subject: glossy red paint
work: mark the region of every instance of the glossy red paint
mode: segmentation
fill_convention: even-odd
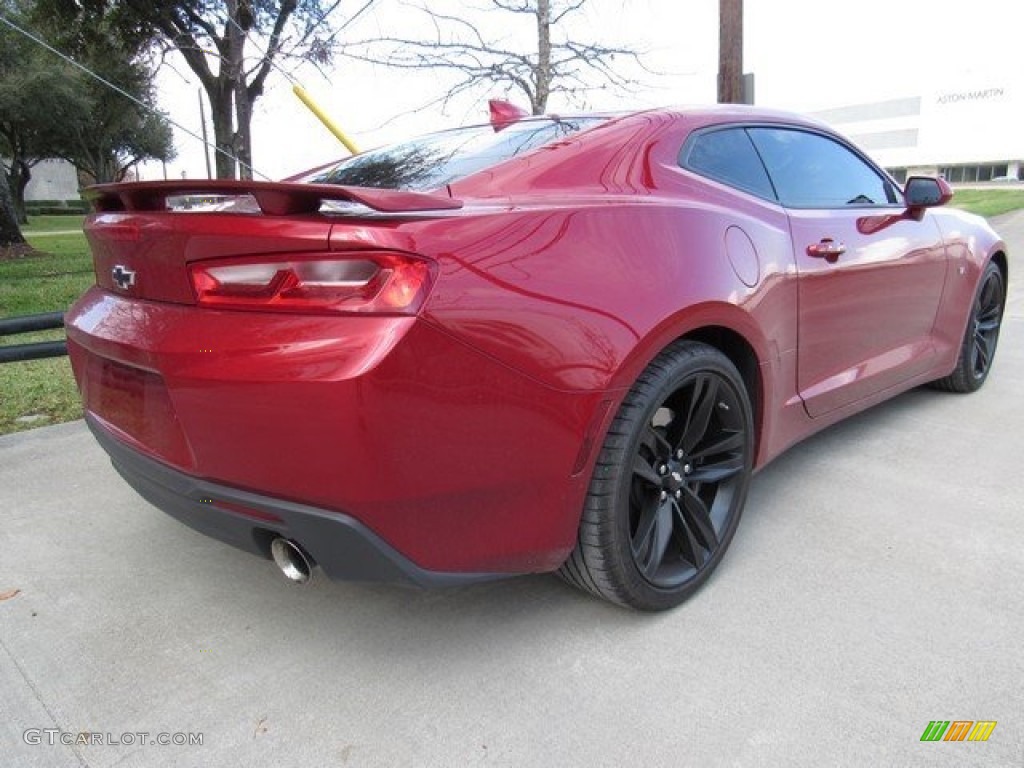
[[[825,133],[824,127],[790,115],[737,107],[699,110],[660,110],[624,116],[451,183],[448,190],[399,198],[377,190],[208,182],[100,189],[86,231],[95,255],[98,284],[78,301],[67,316],[70,353],[88,414],[122,443],[190,476],[354,517],[421,569],[452,573],[517,573],[555,570],[572,549],[595,454],[624,395],[647,364],[672,341],[688,336],[719,344],[744,372],[757,415],[757,466],[762,466],[799,439],[851,413],[952,370],[980,271],[1005,246],[980,219],[933,207],[909,217],[903,209],[793,210],[687,170],[679,165],[680,149],[695,130],[730,124],[787,125]],[[255,312],[197,306],[188,267],[215,259],[373,251],[400,253],[428,261],[435,273],[426,298],[414,316]],[[255,195],[263,212],[170,212],[156,200],[188,191]],[[374,210],[343,214],[317,212],[322,199],[355,200]],[[118,264],[136,273],[137,284],[122,290],[110,277]],[[809,255],[808,248],[829,240],[842,246],[835,259]]]
[[[128,211],[166,211],[168,198],[188,195],[211,196],[228,196],[251,195],[263,214],[278,216],[317,213],[325,201],[339,201],[356,202],[379,212],[400,212],[457,209],[462,204],[449,196],[401,190],[356,188],[327,185],[280,182],[263,183],[256,185],[230,180],[184,180],[180,181],[159,181],[98,185],[88,188],[84,195],[96,211],[105,212]]]
[[[529,115],[527,111],[507,101],[498,99],[492,99],[488,102],[490,117],[490,122],[495,132],[499,131]]]

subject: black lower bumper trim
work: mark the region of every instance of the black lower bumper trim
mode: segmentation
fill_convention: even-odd
[[[87,414],[86,421],[97,440],[110,457],[114,467],[139,494],[156,507],[197,531],[268,559],[270,541],[278,534],[299,543],[331,579],[350,581],[400,582],[424,587],[456,585],[501,578],[512,574],[435,572],[423,569],[397,551],[362,523],[350,516],[306,505],[272,498],[195,478],[147,457],[118,440]],[[267,521],[225,509],[217,503],[225,503],[273,516]]]

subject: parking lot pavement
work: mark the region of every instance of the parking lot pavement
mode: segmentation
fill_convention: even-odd
[[[1017,270],[995,371],[983,390],[968,397],[916,390],[798,445],[758,476],[733,549],[705,588],[680,608],[665,615],[639,615],[597,602],[546,576],[433,592],[317,581],[305,588],[288,584],[270,564],[193,533],[145,504],[119,479],[81,422],[0,438],[0,616],[0,762],[5,766],[690,766],[1024,766],[1024,524],[1021,464],[1024,447],[1024,292]],[[931,720],[997,721],[988,742],[920,742]],[[1024,254],[1024,213],[1000,222],[1013,249]],[[200,734],[202,745],[150,744],[162,734]],[[105,743],[62,745],[59,734],[50,729]]]

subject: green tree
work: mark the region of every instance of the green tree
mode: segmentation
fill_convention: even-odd
[[[4,159],[4,169],[16,218],[21,223],[25,223],[24,191],[31,178],[31,169],[41,160],[53,155],[53,129],[60,124],[54,119],[68,99],[76,97],[74,90],[65,80],[58,60],[42,56],[36,45],[7,26],[0,26],[0,154]],[[25,23],[18,8],[8,3],[0,3],[0,12],[15,21]]]
[[[5,250],[13,246],[22,246],[26,243],[19,228],[19,218],[12,199],[8,167],[4,162],[0,162],[0,249]],[[0,29],[0,123],[2,123],[2,94],[8,82],[12,61],[16,54],[5,46],[4,32]],[[4,156],[10,157],[11,150],[5,144],[2,133],[0,133],[0,159]],[[0,13],[8,13],[12,11],[11,3],[6,0],[0,0]]]
[[[95,27],[74,38],[64,31],[63,41],[78,61],[125,92],[121,93],[69,64],[10,27],[0,25],[0,153],[9,158],[6,170],[16,219],[25,222],[24,191],[31,177],[31,168],[44,158],[63,158],[97,182],[120,181],[127,171],[143,159],[169,159],[174,155],[170,125],[142,104],[153,104],[152,72],[110,28]],[[25,29],[29,8],[0,1],[4,15]]]
[[[271,71],[282,59],[305,59],[322,64],[327,62],[337,29],[331,27],[331,18],[343,0],[37,0],[41,13],[79,34],[100,26],[119,29],[122,37],[140,44],[151,43],[159,52],[176,51],[200,81],[209,101],[217,151],[216,162],[218,178],[234,178],[240,171],[242,178],[251,178],[253,165],[251,131],[253,106],[262,94]],[[357,8],[350,20],[368,8],[375,0],[356,0],[351,4]]]
[[[140,162],[147,159],[169,160],[174,156],[172,131],[168,122],[152,110],[139,104],[78,70],[65,73],[77,94],[65,102],[61,130],[51,132],[49,145],[52,155],[67,160],[92,181],[99,183],[122,181],[128,172]],[[104,77],[145,105],[154,102],[150,72],[142,65],[122,60],[109,59],[99,68]]]

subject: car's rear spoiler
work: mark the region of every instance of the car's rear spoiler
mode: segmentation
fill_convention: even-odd
[[[399,190],[317,184],[224,180],[176,180],[95,185],[84,190],[83,195],[96,212],[128,211],[133,212],[167,210],[167,198],[182,196],[252,196],[263,213],[277,216],[316,213],[324,201],[345,201],[358,203],[377,211],[391,213],[459,209],[463,202],[441,193],[428,193]]]

